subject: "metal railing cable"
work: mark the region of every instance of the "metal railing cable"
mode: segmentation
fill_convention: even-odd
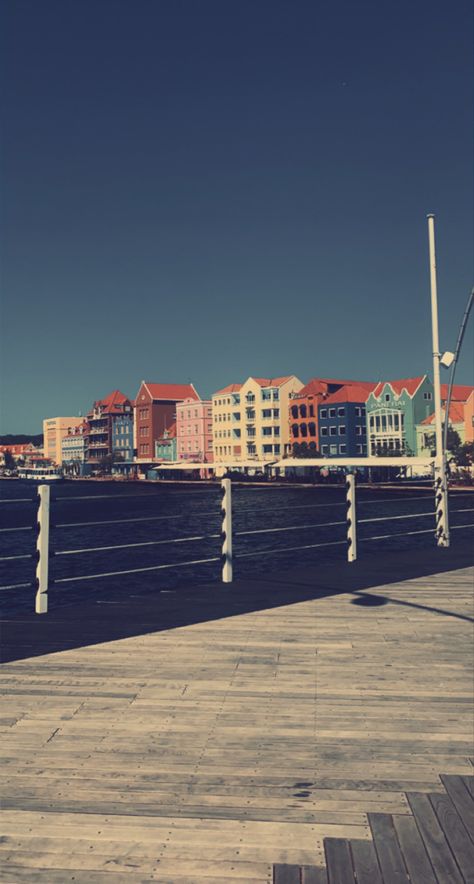
[[[170,522],[183,519],[183,514],[150,515],[76,522],[50,522],[49,508],[50,500],[49,487],[41,486],[36,499],[40,501],[37,522],[31,525],[0,528],[0,532],[31,531],[36,532],[36,552],[0,556],[0,562],[37,561],[36,581],[10,583],[0,586],[0,590],[37,587],[36,609],[39,614],[47,611],[48,586],[81,581],[177,569],[220,562],[222,566],[222,581],[232,582],[233,560],[281,554],[346,545],[348,562],[356,561],[357,555],[357,525],[398,522],[436,517],[436,512],[431,509],[422,512],[385,514],[356,519],[355,478],[349,473],[346,482],[346,498],[328,503],[316,502],[266,508],[235,507],[235,518],[252,514],[254,521],[281,512],[338,507],[347,509],[345,518],[327,522],[282,525],[252,528],[244,523],[242,530],[232,531],[231,481],[224,478],[221,488],[221,509],[206,510],[186,513],[187,520],[222,516],[221,531],[206,531],[184,536],[88,546],[66,549],[51,549],[49,534],[51,529],[93,528],[97,526],[137,524],[158,522]],[[79,575],[49,577],[48,563],[58,557],[129,550],[142,550],[198,542],[213,542],[221,539],[222,554],[173,562],[158,562]],[[345,538],[287,546],[266,547],[258,549],[243,548],[233,555],[232,538],[247,538],[266,534],[277,535],[336,528],[343,526],[347,529]],[[416,528],[412,530],[362,537],[362,543],[425,534],[436,534],[435,528]],[[430,500],[430,494],[417,494],[406,497],[396,497],[357,501],[357,506],[391,504]],[[147,502],[152,498],[148,495],[82,495],[58,499],[63,502],[94,499],[141,499]],[[474,507],[462,506],[452,510],[452,514],[474,512]],[[470,492],[457,492],[455,501],[464,504]],[[8,502],[34,503],[35,499],[19,498]],[[453,526],[454,530],[474,527],[467,524]]]

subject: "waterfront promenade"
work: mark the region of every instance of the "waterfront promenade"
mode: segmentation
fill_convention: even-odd
[[[2,729],[2,839],[0,843],[0,882],[116,884],[156,881],[172,884],[271,884],[274,863],[325,867],[324,838],[371,840],[368,813],[388,815],[402,825],[413,813],[405,792],[444,793],[440,773],[467,777],[472,773],[473,701],[473,556],[458,544],[451,548],[368,555],[352,565],[342,562],[225,585],[216,584],[105,603],[67,606],[43,615],[5,616],[2,626],[3,671]],[[325,880],[319,872],[307,881]]]

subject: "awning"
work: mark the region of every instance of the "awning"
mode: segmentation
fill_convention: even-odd
[[[210,469],[214,469],[216,464],[210,463],[199,463],[180,461],[175,463],[173,462],[155,463],[150,466],[150,469],[158,471],[165,470],[185,470]]]
[[[400,456],[398,457],[394,455],[393,457],[378,457],[374,456],[360,457],[304,458],[286,458],[272,465],[279,468],[296,467],[302,468],[305,467],[330,467],[334,468],[341,467],[376,467],[393,466],[397,467],[414,466],[433,466],[435,462],[433,457],[418,457]]]

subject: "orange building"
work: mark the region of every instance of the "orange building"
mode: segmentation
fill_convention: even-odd
[[[358,393],[366,391],[365,399],[375,387],[375,383],[321,378],[313,378],[297,393],[292,396],[289,406],[290,438],[290,450],[292,451],[295,444],[299,444],[303,436],[309,442],[313,441],[318,448],[319,431],[318,420],[318,406],[324,402],[327,398],[343,388],[348,388],[354,386],[358,387]],[[303,433],[301,429],[303,425]]]

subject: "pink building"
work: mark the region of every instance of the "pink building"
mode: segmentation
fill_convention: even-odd
[[[190,460],[211,463],[213,459],[212,424],[212,404],[210,400],[197,400],[187,397],[184,401],[176,404],[177,450],[177,460]]]

